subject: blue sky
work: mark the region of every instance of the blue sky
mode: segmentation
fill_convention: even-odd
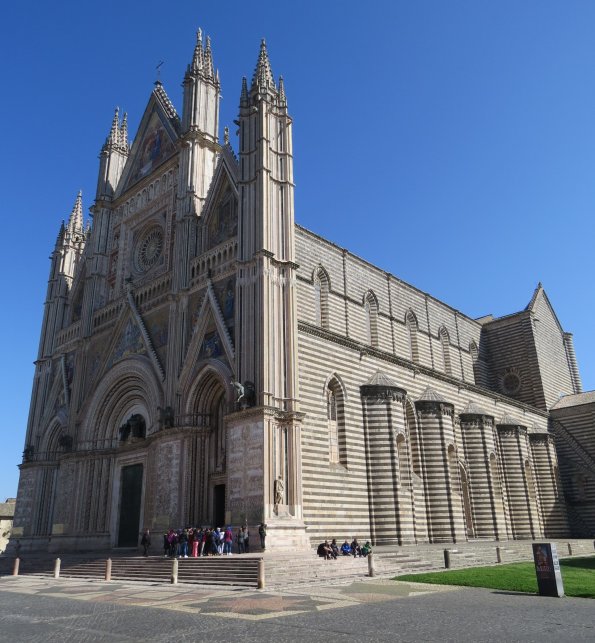
[[[0,385],[4,422],[0,460],[0,500],[15,495],[23,443],[51,252],[61,220],[68,216],[78,190],[82,189],[86,212],[94,198],[99,152],[117,105],[127,112],[134,133],[152,89],[156,65],[163,60],[161,80],[177,108],[181,107],[181,79],[191,56],[198,25],[212,37],[214,56],[222,81],[221,125],[234,130],[242,75],[252,76],[261,37],[266,37],[274,74],[283,74],[293,123],[297,221],[473,317],[512,313],[526,306],[538,281],[542,282],[565,330],[572,332],[585,389],[595,389],[595,335],[592,331],[595,221],[595,4],[591,1],[487,0],[260,3],[233,2],[64,2],[58,3],[10,3],[4,10],[0,34],[3,86],[0,107],[3,125],[0,167],[1,213],[6,250],[1,254],[3,366]]]

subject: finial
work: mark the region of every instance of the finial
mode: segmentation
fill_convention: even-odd
[[[283,76],[280,76],[278,85],[279,91],[279,99],[280,103],[284,104],[286,101],[284,86]]]
[[[229,129],[226,125],[224,128],[224,143],[225,145],[229,145]]]
[[[164,63],[164,62],[162,59],[156,66],[156,82],[160,82],[160,78],[161,68]]]

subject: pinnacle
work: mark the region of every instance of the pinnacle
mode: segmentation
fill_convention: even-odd
[[[285,93],[283,76],[280,76],[278,85],[279,89],[279,100],[282,104],[286,102],[286,97]]]
[[[120,147],[125,148],[123,149],[128,149],[128,130],[127,117],[127,113],[124,114],[120,130],[120,138],[119,143]]]
[[[68,229],[71,234],[75,232],[83,232],[83,219],[82,196],[82,190],[79,191],[69,218],[68,225]]]
[[[112,144],[119,144],[119,107],[116,107],[114,115],[111,126],[110,133],[108,138],[108,142]]]
[[[209,36],[207,36],[206,41],[206,45],[204,55],[204,72],[207,78],[213,79],[215,76],[213,64],[211,45],[211,40]]]
[[[55,247],[61,246],[63,242],[66,228],[65,227],[64,221],[62,221],[60,226],[56,240]]]
[[[268,56],[265,39],[263,38],[261,41],[259,56],[252,81],[252,88],[258,87],[261,89],[276,88]]]
[[[202,70],[204,59],[203,47],[202,42],[202,30],[199,28],[197,32],[196,44],[195,47],[192,65],[192,70],[196,72],[197,71]]]
[[[200,27],[197,31],[197,37],[192,62],[187,68],[186,78],[190,75],[201,75],[205,78],[215,82],[217,85],[219,82],[218,70],[217,73],[214,68],[211,43],[211,39],[208,35],[203,48],[203,33]]]
[[[241,91],[240,104],[243,105],[247,105],[248,101],[248,97],[247,80],[245,76],[242,79],[242,87]]]

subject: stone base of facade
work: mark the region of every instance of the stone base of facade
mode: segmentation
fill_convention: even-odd
[[[278,552],[301,551],[311,549],[311,545],[306,533],[306,527],[303,522],[292,519],[274,518],[267,521],[266,551]]]
[[[48,543],[47,551],[51,553],[86,551],[105,551],[112,547],[109,533],[104,534],[88,535],[64,535],[52,536]]]

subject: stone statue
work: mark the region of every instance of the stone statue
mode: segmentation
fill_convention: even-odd
[[[241,401],[244,397],[245,393],[245,389],[243,385],[239,382],[232,379],[231,383],[235,390],[237,395],[236,399],[236,403],[240,404]]]
[[[254,406],[256,398],[254,384],[248,380],[243,384],[232,379],[231,382],[237,394],[236,403],[242,409]]]
[[[274,494],[275,506],[277,507],[280,505],[284,504],[284,482],[282,478],[278,477],[274,483]]]

